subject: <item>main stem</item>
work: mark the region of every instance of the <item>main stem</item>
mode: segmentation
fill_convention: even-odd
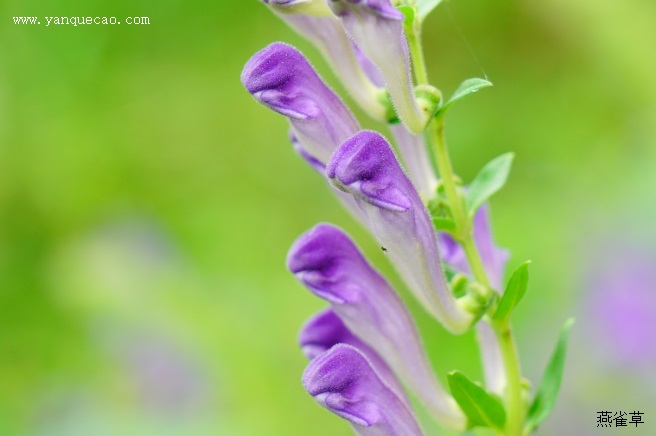
[[[457,231],[456,237],[464,250],[474,277],[477,282],[489,288],[490,284],[474,239],[472,218],[467,210],[465,201],[455,182],[455,177],[448,153],[444,137],[442,118],[436,118],[429,125],[429,137],[434,148],[434,154],[442,183],[451,208]],[[506,322],[502,324],[490,323],[498,339],[500,351],[504,365],[507,382],[506,397],[506,426],[505,430],[507,436],[521,436],[525,417],[522,399],[521,373],[517,350],[509,323]]]
[[[508,436],[522,435],[525,417],[525,409],[522,398],[521,370],[518,358],[518,354],[511,328],[509,323],[505,322],[502,326],[495,326],[493,322],[491,324],[497,336],[507,379],[506,398],[506,409],[507,415],[506,428],[506,432]]]
[[[462,191],[458,189],[455,176],[449,156],[444,136],[444,126],[443,117],[435,118],[429,123],[426,135],[431,143],[437,167],[451,210],[456,226],[456,237],[464,250],[475,280],[486,287],[491,288],[490,283],[473,236],[473,219],[468,212]],[[525,417],[525,409],[522,398],[521,372],[517,350],[509,322],[498,323],[483,320],[489,323],[498,338],[500,352],[502,357],[507,382],[505,407],[507,416],[505,430],[506,436],[522,436]],[[417,84],[428,84],[427,72],[420,38],[421,24],[417,22],[405,27]]]

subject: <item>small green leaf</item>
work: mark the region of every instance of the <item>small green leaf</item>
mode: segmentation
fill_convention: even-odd
[[[433,216],[432,219],[435,229],[436,230],[445,232],[450,233],[454,233],[456,229],[455,222],[451,219],[443,217]]]
[[[506,182],[511,166],[514,157],[514,153],[506,153],[492,160],[485,165],[470,184],[466,194],[467,205],[470,215],[473,216],[479,207],[484,203],[495,193],[501,189]]]
[[[561,330],[556,348],[553,353],[543,376],[536,395],[529,410],[527,420],[527,428],[531,431],[547,418],[555,404],[560,387],[564,369],[567,345],[571,328],[574,322],[574,318],[570,318],[564,324]]]
[[[453,396],[473,426],[485,426],[499,429],[503,429],[506,418],[505,410],[500,400],[490,394],[479,385],[473,382],[459,371],[454,371],[448,374],[449,385]]]
[[[436,7],[443,1],[441,0],[417,0],[416,3],[420,20],[422,20]]]
[[[503,322],[507,321],[512,311],[517,305],[523,297],[526,292],[529,278],[528,267],[531,262],[530,261],[526,261],[513,273],[506,287],[506,289],[501,299],[493,316],[493,320]]]
[[[436,115],[438,117],[443,116],[453,103],[462,99],[467,96],[484,88],[493,86],[493,84],[487,80],[478,78],[471,78],[462,82],[451,97],[439,110]]]

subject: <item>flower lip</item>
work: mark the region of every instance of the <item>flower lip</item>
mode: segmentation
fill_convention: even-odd
[[[344,344],[337,344],[311,361],[303,375],[302,382],[309,394],[313,396],[319,403],[333,412],[355,424],[367,427],[375,424],[381,420],[379,406],[374,401],[380,391],[385,390],[390,395],[394,395],[379,377],[364,354],[355,347]]]
[[[249,92],[257,99],[275,111],[289,117],[302,120],[318,116],[321,111],[315,100],[303,93],[300,84],[311,80],[315,81],[319,80],[306,58],[295,48],[287,44],[276,42],[266,47],[254,55],[246,64],[241,75],[241,81]]]
[[[242,71],[241,79],[246,89],[257,99],[271,109],[287,117],[298,141],[307,152],[320,162],[325,163],[340,144],[360,130],[357,121],[342,101],[324,82],[301,52],[289,45],[282,43],[273,43],[252,56]]]
[[[381,208],[396,212],[404,212],[412,207],[412,202],[408,195],[401,189],[407,183],[399,183],[399,178],[406,179],[399,166],[395,155],[386,140],[379,133],[372,131],[361,131],[343,143],[332,156],[326,168],[327,177],[340,189],[349,191],[363,200]],[[392,168],[399,168],[399,173],[395,172]]]
[[[296,277],[300,281],[314,293],[334,304],[342,304],[355,302],[359,300],[361,293],[360,285],[352,280],[346,280],[353,272],[354,265],[361,261],[361,255],[346,235],[337,228],[331,225],[322,223],[312,228],[298,239],[292,246],[287,257],[287,267]]]

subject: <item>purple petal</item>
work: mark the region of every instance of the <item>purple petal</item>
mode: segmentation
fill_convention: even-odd
[[[489,279],[493,287],[502,292],[503,292],[503,277],[506,263],[508,259],[508,251],[500,248],[494,243],[489,217],[489,206],[485,205],[479,209],[474,218],[473,225],[474,240],[481,256],[481,259]],[[467,274],[471,274],[467,259],[464,251],[456,241],[448,234],[444,233],[440,233],[438,238],[442,251],[443,260],[457,270]]]
[[[333,310],[351,332],[374,349],[429,409],[433,414],[448,425],[457,429],[464,429],[464,417],[454,401],[443,389],[433,373],[410,315],[400,299],[384,278],[372,268],[346,234],[337,228],[326,224],[320,224],[301,236],[292,247],[288,256],[288,267],[307,288],[320,297],[330,302]]]
[[[309,153],[297,139],[293,132],[290,132],[289,137],[296,152],[316,171],[330,184],[326,176],[325,168],[325,164]],[[362,222],[365,218],[361,210],[352,195],[332,188],[331,190],[346,209],[358,220]]]
[[[347,141],[335,153],[326,167],[326,174],[338,188],[352,194],[366,217],[366,223],[380,244],[386,248],[387,254],[418,300],[452,333],[464,333],[475,320],[475,316],[460,305],[448,288],[440,262],[434,229],[424,205],[413,185],[403,172],[387,141],[376,132],[362,131]]]
[[[380,103],[379,96],[385,82],[377,82],[368,74],[373,72],[371,62],[367,60],[354,45],[345,32],[340,20],[329,12],[329,16],[313,16],[302,14],[276,14],[300,35],[312,43],[321,53],[333,70],[355,102],[374,119],[381,121],[386,121],[385,107]],[[375,72],[380,75],[374,65]]]
[[[376,87],[380,88],[384,88],[385,84],[385,79],[380,71],[376,66],[356,45],[352,43],[353,48],[354,48],[357,60],[362,69],[365,73],[369,79]]]
[[[357,349],[349,345],[339,344],[312,360],[303,375],[303,385],[318,403],[351,423],[358,434],[368,436],[395,436],[399,435],[412,436],[422,434],[412,412],[404,403],[381,379],[367,358]]]
[[[324,83],[301,53],[291,46],[281,43],[273,43],[253,56],[244,67],[241,78],[242,82],[248,91],[258,100],[272,109],[288,117],[295,135],[309,153],[321,162],[326,162],[337,146],[357,132],[359,128],[356,120],[342,102]]]
[[[426,116],[417,104],[410,69],[410,61],[408,47],[403,27],[404,15],[395,8],[389,0],[328,0],[330,7],[342,22],[346,31],[354,42],[362,51],[380,70],[385,79],[386,85],[399,117],[409,130],[415,133],[419,133],[423,131],[428,120]]]
[[[593,249],[589,249],[588,256],[591,260],[584,286],[587,292],[583,313],[588,319],[588,340],[592,347],[602,353],[607,362],[622,368],[637,371],[642,367],[656,368],[656,297],[656,251],[644,241],[633,242],[626,234],[622,234],[623,241],[605,241],[601,244],[595,243]]]
[[[431,158],[428,153],[423,135],[416,135],[409,132],[401,125],[396,124],[390,126],[397,148],[409,177],[417,189],[422,198],[427,199],[432,199],[435,193],[438,183],[435,173],[431,164]]]
[[[351,332],[330,307],[312,317],[302,328],[299,337],[299,341],[302,350],[308,359],[312,359],[336,345],[342,343],[350,345],[360,350],[370,361],[373,367],[385,382],[409,408],[409,403],[402,387],[394,373],[376,351],[366,344]]]

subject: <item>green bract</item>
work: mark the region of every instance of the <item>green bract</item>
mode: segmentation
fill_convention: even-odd
[[[492,318],[494,321],[501,322],[506,322],[510,316],[512,311],[523,297],[527,289],[529,275],[528,274],[528,267],[531,261],[527,261],[520,266],[512,275],[508,283],[505,291]]]
[[[479,207],[485,203],[489,198],[503,187],[506,182],[514,157],[514,153],[506,153],[494,159],[484,166],[469,186],[466,196],[467,206],[469,215],[473,217]]]
[[[527,428],[529,432],[536,428],[538,425],[548,417],[556,402],[562,379],[570,330],[574,323],[574,319],[570,318],[564,323],[560,333],[556,348],[553,353],[544,374],[535,397],[529,411],[527,419]]]
[[[472,427],[477,426],[491,427],[501,430],[505,426],[506,416],[505,410],[500,400],[488,392],[479,385],[473,382],[462,373],[458,371],[452,371],[448,377],[449,385],[453,396],[469,419],[470,423]]]

